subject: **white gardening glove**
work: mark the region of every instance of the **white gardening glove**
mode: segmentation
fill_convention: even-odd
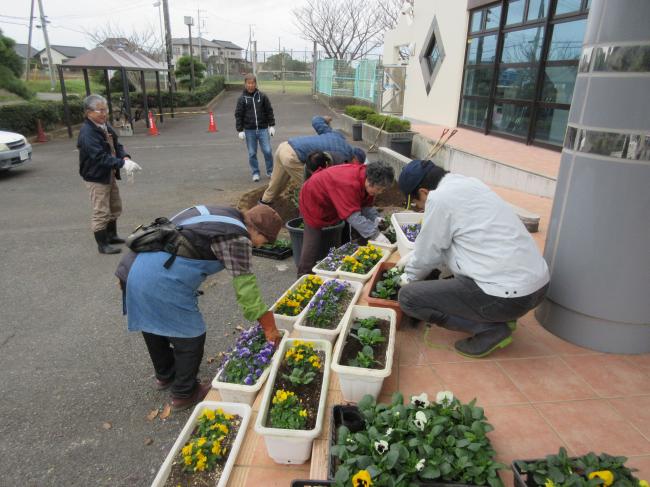
[[[409,262],[411,257],[411,251],[400,258],[401,259],[397,262],[396,267],[403,270]]]
[[[272,138],[275,134],[275,129],[272,125],[270,128],[269,126],[269,133]]]
[[[238,133],[238,136],[240,140],[244,140],[245,138],[245,133],[246,132],[242,131]]]
[[[384,218],[380,216],[377,216],[374,220],[375,225],[379,226],[381,224],[384,222]]]
[[[124,159],[124,163],[123,168],[128,176],[132,176],[135,172],[140,171],[142,170],[141,166],[132,160],[130,159]]]
[[[406,273],[404,273],[400,276],[399,283],[400,287],[403,287],[411,282]]]
[[[386,244],[390,245],[391,243],[390,241],[383,233],[379,232],[377,236],[374,238],[372,240],[379,243]]]

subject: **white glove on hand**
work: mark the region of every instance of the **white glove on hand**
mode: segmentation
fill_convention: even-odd
[[[403,287],[410,283],[411,281],[406,274],[406,272],[400,276],[399,277],[399,287]]]
[[[275,129],[272,125],[270,128],[269,126],[269,133],[272,138],[275,134]]]
[[[410,260],[411,255],[411,251],[400,258],[401,259],[397,262],[396,267],[400,269],[404,269],[408,264]]]
[[[391,243],[390,241],[383,233],[379,232],[376,238],[371,239],[376,242],[390,245]]]
[[[245,133],[246,132],[242,131],[238,133],[238,136],[240,140],[244,140],[245,138]]]
[[[124,159],[124,163],[123,168],[128,176],[132,176],[134,172],[141,171],[142,169],[140,165],[130,159]]]
[[[384,218],[380,216],[378,216],[374,219],[374,223],[378,226],[384,222]]]

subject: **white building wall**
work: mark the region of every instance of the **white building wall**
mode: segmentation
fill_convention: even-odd
[[[448,126],[456,126],[458,114],[467,34],[468,17],[467,0],[415,0],[413,24],[409,25],[406,16],[402,15],[396,28],[386,33],[384,41],[384,65],[399,64],[397,47],[415,42],[415,48],[406,70],[406,83],[403,114],[407,119]],[[426,45],[426,37],[435,15],[441,39],[436,40],[443,45],[444,56],[429,93],[427,94],[419,57]]]
[[[61,64],[63,64],[64,59],[65,60],[69,58],[52,48],[49,50],[51,51],[52,61],[54,66]],[[41,62],[42,66],[47,67],[49,62],[46,50],[42,50],[44,51],[40,54]]]

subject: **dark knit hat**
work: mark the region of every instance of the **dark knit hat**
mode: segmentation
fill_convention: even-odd
[[[398,184],[400,191],[406,195],[412,194],[418,187],[428,173],[435,168],[437,168],[433,162],[429,160],[413,160],[405,166],[402,170],[399,177]]]
[[[269,242],[274,242],[277,238],[279,232],[283,225],[283,221],[276,211],[267,205],[259,204],[245,212],[248,219],[257,231],[267,238]]]
[[[353,150],[353,154],[355,159],[360,163],[365,163],[366,159],[366,154],[363,149],[356,147]]]

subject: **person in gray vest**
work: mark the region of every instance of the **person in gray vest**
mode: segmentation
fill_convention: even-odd
[[[196,259],[177,256],[169,268],[164,267],[171,254],[161,251],[157,252],[127,253],[122,259],[116,271],[123,293],[124,312],[127,316],[128,330],[142,332],[155,372],[155,384],[159,391],[171,387],[172,410],[187,409],[204,399],[210,389],[210,383],[199,383],[197,376],[203,355],[206,327],[198,306],[199,287],[207,276],[228,269],[231,273],[238,303],[246,320],[260,322],[268,341],[278,342],[280,336],[272,313],[262,299],[252,267],[252,247],[275,241],[283,223],[279,215],[270,207],[258,205],[244,213],[229,207],[200,205],[182,211],[170,220],[181,227],[181,232],[201,257]]]
[[[451,330],[465,332],[472,335],[455,343],[456,351],[462,355],[478,359],[510,344],[517,319],[538,305],[542,300],[548,287],[549,277],[548,267],[534,241],[512,208],[488,187],[478,179],[450,173],[430,161],[413,160],[402,169],[398,183],[401,191],[420,209],[424,209],[421,229],[416,238],[414,250],[400,260],[397,265],[404,268],[398,299],[401,308],[407,315]],[[454,275],[454,279],[424,280],[433,270],[447,267]]]
[[[117,236],[117,218],[121,215],[122,205],[117,180],[121,180],[120,169],[124,169],[129,177],[142,168],[132,160],[118,140],[118,136],[107,121],[108,112],[106,99],[99,95],[90,95],[83,100],[85,120],[80,130],[77,143],[79,154],[79,172],[90,194],[92,209],[91,226],[100,254],[118,254],[121,250],[110,245],[125,242]]]

